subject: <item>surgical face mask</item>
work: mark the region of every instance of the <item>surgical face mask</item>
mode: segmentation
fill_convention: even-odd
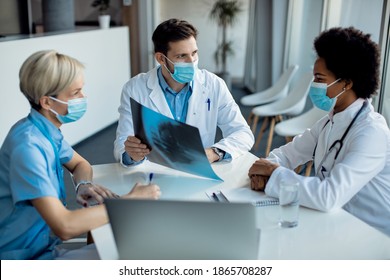
[[[87,101],[86,97],[74,99],[72,99],[67,102],[65,102],[50,96],[49,98],[50,98],[60,103],[69,105],[68,106],[68,113],[65,115],[61,115],[52,109],[49,110],[54,113],[59,121],[63,124],[73,122],[79,120],[85,113],[87,109]]]
[[[164,65],[165,67],[168,71],[173,79],[177,82],[183,84],[190,82],[194,79],[195,74],[198,64],[198,60],[195,61],[190,63],[182,62],[173,62],[164,55],[165,58],[174,65],[174,71],[172,74],[165,64]]]
[[[337,99],[341,94],[345,92],[345,89],[336,96],[333,98],[331,98],[326,95],[327,91],[327,88],[333,85],[340,80],[340,78],[328,85],[325,83],[320,83],[312,82],[312,84],[309,91],[309,96],[313,104],[318,108],[325,111],[331,111],[334,107],[336,103]]]

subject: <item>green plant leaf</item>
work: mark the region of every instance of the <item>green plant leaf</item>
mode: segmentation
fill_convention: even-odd
[[[220,64],[222,65],[222,71],[226,73],[226,61],[228,56],[234,54],[232,46],[232,41],[227,41],[227,28],[232,27],[237,20],[239,14],[242,10],[241,6],[241,2],[237,0],[217,0],[214,4],[210,12],[209,17],[210,19],[214,20],[222,31],[222,41],[218,45],[217,49],[214,54],[214,60],[218,69]]]

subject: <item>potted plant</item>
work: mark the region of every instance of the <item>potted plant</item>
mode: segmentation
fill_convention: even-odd
[[[230,75],[227,70],[227,57],[234,54],[232,46],[233,42],[227,39],[227,31],[228,27],[232,27],[238,18],[238,14],[242,11],[241,4],[238,0],[217,0],[214,4],[210,12],[209,17],[217,23],[219,29],[222,33],[221,36],[217,36],[219,41],[217,49],[214,54],[214,58],[217,66],[221,71],[219,74],[220,77],[224,79],[229,88],[231,88],[231,80]],[[221,65],[221,68],[218,67]]]
[[[110,6],[110,0],[94,0],[91,5],[92,7],[97,8],[98,8],[99,14],[99,24],[101,28],[106,29],[104,28],[109,28],[110,22],[110,15],[108,14],[108,10]]]

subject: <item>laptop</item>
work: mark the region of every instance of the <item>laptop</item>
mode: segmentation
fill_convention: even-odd
[[[255,212],[255,207],[248,203],[219,203],[204,201],[143,200],[107,199],[105,203],[118,252],[120,259],[146,260],[151,259],[161,260],[166,259],[170,260],[231,259],[257,259],[259,244],[259,232],[256,227]]]

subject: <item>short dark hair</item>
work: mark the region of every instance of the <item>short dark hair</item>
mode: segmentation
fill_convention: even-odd
[[[175,42],[187,39],[191,37],[197,38],[198,32],[196,28],[185,20],[173,19],[169,19],[159,24],[153,33],[152,38],[154,45],[154,52],[160,52],[166,55],[169,49],[169,42]]]
[[[353,27],[345,28],[336,27],[323,32],[314,40],[314,47],[319,57],[324,59],[327,67],[338,78],[349,80],[353,81],[353,89],[358,97],[363,98],[368,98],[375,94],[379,86],[379,76],[380,52],[377,44],[371,40],[370,34],[365,34],[361,31]]]

